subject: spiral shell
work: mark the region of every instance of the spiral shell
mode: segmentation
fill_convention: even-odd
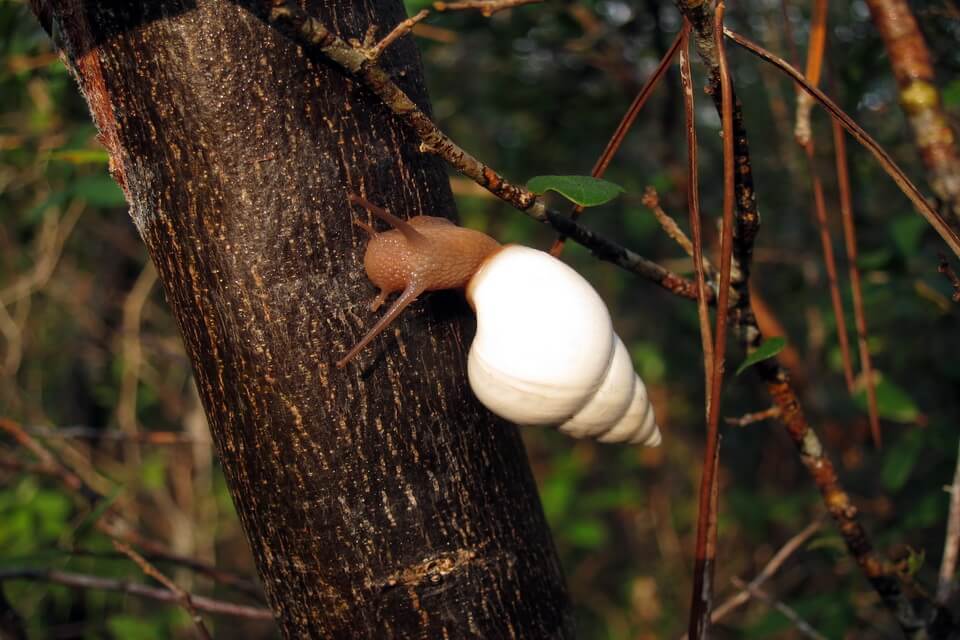
[[[624,344],[614,332],[607,307],[591,285],[574,270],[545,252],[510,244],[489,257],[471,280],[466,295],[477,314],[477,332],[469,353],[468,370],[470,385],[480,401],[496,414],[519,425],[551,425],[576,438],[592,437],[604,442],[625,442],[655,446],[662,440],[644,384],[636,374]]]

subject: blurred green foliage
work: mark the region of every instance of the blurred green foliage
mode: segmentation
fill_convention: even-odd
[[[250,575],[255,573],[212,450],[176,330],[150,277],[149,266],[77,89],[22,1],[0,0],[0,303],[0,413],[31,427],[98,429],[96,438],[48,438],[47,443],[64,459],[87,464],[86,479],[143,529],[180,552]],[[871,352],[882,375],[877,389],[887,446],[878,452],[869,445],[862,388],[853,398],[846,392],[811,207],[810,181],[792,137],[793,90],[789,83],[739,51],[730,51],[738,92],[745,106],[763,225],[757,246],[753,283],[789,338],[776,357],[789,357],[811,423],[816,425],[881,552],[907,545],[914,578],[929,588],[936,580],[960,417],[960,333],[948,283],[935,271],[941,244],[864,151],[850,148]],[[563,256],[593,281],[614,311],[616,324],[649,388],[665,438],[660,450],[638,450],[571,441],[549,430],[528,430],[526,443],[577,608],[580,638],[675,638],[686,628],[703,432],[703,374],[695,307],[568,246]],[[680,26],[672,3],[597,0],[529,6],[485,18],[474,13],[436,13],[418,37],[436,118],[455,140],[515,181],[546,174],[587,175],[626,107]],[[720,599],[734,592],[731,577],[751,578],[787,539],[825,511],[789,441],[773,423],[725,428],[722,450],[720,533],[716,582]],[[627,192],[586,214],[582,221],[646,256],[689,275],[690,264],[639,201],[646,185],[657,187],[664,207],[685,227],[685,152],[679,80],[673,69],[647,105],[606,176]],[[140,581],[143,574],[90,527],[92,512],[50,478],[15,467],[33,460],[2,438],[0,474],[0,568],[51,568]],[[828,90],[924,186],[882,48],[862,1],[832,6]],[[146,639],[191,636],[190,623],[177,608],[96,590],[73,590],[42,583],[7,581],[1,587],[36,637]],[[829,524],[765,586],[827,637],[881,637],[890,622]],[[549,232],[453,175],[462,221],[502,239],[546,248],[553,239]],[[949,3],[926,1],[914,5],[934,51],[951,117],[960,111],[958,25]],[[703,213],[715,219],[721,201],[718,120],[705,96],[697,95]],[[726,616],[714,636],[720,638],[798,637],[790,620],[759,601]],[[750,1],[731,6],[727,17],[736,28],[780,52],[789,51],[780,5]],[[732,418],[770,404],[749,370],[727,381],[722,413]],[[828,122],[819,111],[813,119],[820,167],[832,206],[836,203]],[[183,567],[162,565],[182,586],[198,592],[239,601],[238,595]],[[211,626],[241,638],[274,637],[272,626],[215,617]],[[806,4],[786,4],[792,36],[802,43],[808,31]],[[831,208],[835,245],[841,249],[839,220]],[[733,346],[728,368],[745,360]],[[715,226],[706,222],[707,240],[715,245]],[[853,325],[848,288],[844,285],[845,307]],[[410,13],[431,3],[406,2]],[[138,284],[149,293],[137,304]]]

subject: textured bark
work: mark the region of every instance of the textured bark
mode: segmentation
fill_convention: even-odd
[[[366,305],[374,293],[360,266],[366,234],[352,225],[348,193],[360,193],[401,213],[451,214],[454,207],[442,164],[418,151],[413,135],[369,93],[322,60],[313,59],[264,23],[266,5],[215,1],[34,0],[34,10],[59,44],[84,93],[111,158],[111,171],[127,193],[131,214],[156,265],[190,357],[226,477],[272,607],[286,637],[568,637],[570,605],[518,432],[479,407],[465,382],[464,347],[471,318],[464,303],[454,294],[428,296],[344,371],[332,365],[374,320]],[[381,24],[381,34],[403,17],[402,3],[341,1],[311,2],[309,8],[344,36],[362,38],[369,23]],[[427,107],[416,51],[408,38],[387,51],[385,65],[421,106]]]
[[[867,0],[867,4],[887,50],[900,93],[900,101],[912,129],[915,142],[927,171],[930,184],[948,214],[946,218],[955,229],[960,229],[960,158],[956,138],[943,109],[929,50],[910,7],[905,0]]]

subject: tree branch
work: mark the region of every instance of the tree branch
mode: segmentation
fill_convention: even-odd
[[[675,294],[692,299],[696,299],[696,286],[688,280],[600,235],[588,230],[569,218],[548,208],[543,199],[522,186],[511,183],[496,171],[460,147],[434,124],[430,119],[375,61],[331,31],[324,23],[301,10],[297,4],[286,0],[271,0],[272,9],[267,19],[300,44],[317,50],[363,83],[369,90],[373,91],[392,112],[414,129],[421,141],[421,151],[436,153],[461,173],[520,211],[584,246],[595,256],[651,281]]]
[[[178,603],[179,597],[176,593],[163,589],[148,586],[138,582],[117,580],[82,574],[72,573],[49,569],[13,569],[0,571],[0,582],[17,580],[54,583],[74,588],[114,591],[147,599],[174,604]],[[231,603],[202,596],[193,596],[192,601],[197,610],[211,613],[260,620],[273,620],[273,612],[264,608]]]

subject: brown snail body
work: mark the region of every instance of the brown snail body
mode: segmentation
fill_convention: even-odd
[[[463,289],[477,314],[477,331],[468,359],[469,382],[477,398],[493,412],[520,425],[552,425],[574,437],[592,437],[604,442],[627,442],[657,446],[661,438],[644,384],[635,373],[627,349],[615,333],[605,304],[588,282],[567,265],[544,252],[517,245],[502,246],[484,233],[460,227],[441,217],[417,216],[406,221],[354,195],[350,199],[394,227],[380,234],[366,223],[357,223],[371,235],[364,259],[367,276],[380,290],[371,306],[374,311],[394,292],[402,292],[384,316],[336,365],[342,368],[423,292],[445,289]]]

